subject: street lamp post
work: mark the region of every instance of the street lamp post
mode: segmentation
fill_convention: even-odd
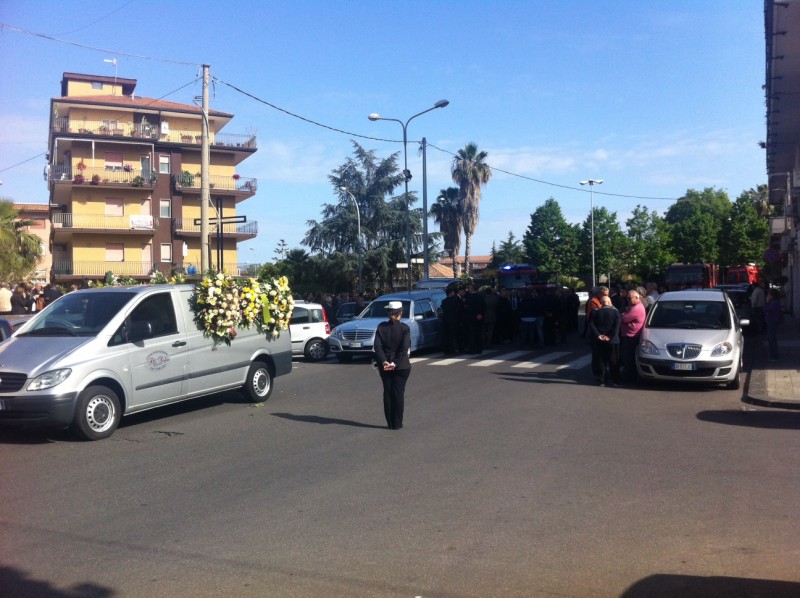
[[[369,120],[373,121],[384,120],[397,122],[401,124],[403,131],[404,167],[403,171],[405,187],[406,223],[405,229],[407,257],[408,271],[408,290],[411,291],[413,278],[412,271],[412,249],[410,219],[410,204],[408,194],[408,183],[411,178],[411,174],[408,169],[407,154],[407,128],[410,121],[419,116],[438,108],[445,108],[450,102],[444,99],[435,103],[432,107],[425,110],[410,117],[404,122],[398,119],[381,117],[378,113],[373,113],[368,116]],[[423,239],[423,249],[427,252],[427,239]],[[423,218],[427,218],[427,213],[423,213]],[[425,211],[427,206],[423,205],[423,211]]]
[[[603,179],[589,179],[584,181],[580,181],[580,185],[590,185],[590,206],[591,228],[591,245],[592,267],[592,287],[596,286],[595,259],[595,247],[594,224],[593,201],[593,187],[596,183],[598,185],[603,183]]]
[[[364,293],[364,289],[362,269],[363,265],[363,250],[362,235],[360,219],[360,210],[357,202],[354,196],[346,186],[340,186],[339,189],[347,193],[352,200],[355,206],[357,217],[358,241],[359,250],[358,253],[358,266],[359,288],[360,295]]]

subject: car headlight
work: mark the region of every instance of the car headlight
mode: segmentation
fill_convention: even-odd
[[[659,350],[650,340],[645,340],[640,343],[639,348],[640,352],[644,354],[653,355],[659,355]]]
[[[341,331],[337,328],[335,328],[332,333],[331,336],[335,338],[340,340],[344,338]]]
[[[730,354],[733,350],[733,346],[730,342],[726,341],[714,347],[714,348],[711,352],[711,357],[717,357],[724,356]]]
[[[40,375],[28,384],[27,391],[36,391],[48,389],[57,385],[66,380],[71,373],[71,369],[65,368],[66,369],[53,370]]]

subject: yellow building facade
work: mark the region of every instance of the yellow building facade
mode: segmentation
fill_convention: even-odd
[[[166,274],[199,274],[201,260],[200,201],[202,111],[196,106],[136,96],[136,80],[64,72],[60,96],[51,100],[48,166],[52,258],[51,279],[61,285],[101,278],[108,272],[145,281],[156,271]],[[234,115],[218,111],[209,111],[210,168],[209,247],[208,263],[213,268],[238,276],[237,244],[257,236],[257,222],[216,222],[217,217],[245,219],[237,204],[256,195],[257,180],[239,173],[239,165],[257,150],[256,136],[222,132]]]

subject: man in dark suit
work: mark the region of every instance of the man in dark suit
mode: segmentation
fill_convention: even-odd
[[[483,334],[484,320],[486,312],[486,306],[484,294],[479,291],[477,284],[473,284],[471,292],[467,295],[465,304],[467,316],[468,336],[469,353],[477,354],[481,354],[483,350]]]
[[[383,393],[384,411],[388,428],[394,430],[403,428],[404,402],[404,394],[411,367],[409,356],[411,341],[410,328],[400,320],[403,314],[403,303],[399,301],[389,301],[386,308],[389,316],[388,321],[380,323],[376,331],[374,350],[383,387]]]

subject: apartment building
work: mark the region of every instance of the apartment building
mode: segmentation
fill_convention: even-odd
[[[13,203],[13,209],[18,212],[16,220],[30,222],[23,228],[24,232],[37,236],[40,241],[42,249],[42,255],[30,277],[31,282],[45,283],[49,281],[49,275],[52,265],[52,256],[49,250],[51,230],[48,206],[43,204]]]
[[[202,110],[198,106],[136,96],[136,80],[65,72],[61,84],[61,96],[51,99],[47,177],[51,220],[52,280],[62,285],[100,279],[108,272],[144,281],[154,272],[199,274],[201,259],[200,218],[200,187]],[[209,266],[237,275],[237,243],[256,237],[259,228],[237,209],[239,203],[256,195],[257,179],[239,175],[239,165],[257,150],[255,135],[222,132],[234,115],[212,109],[208,115],[210,146]]]

